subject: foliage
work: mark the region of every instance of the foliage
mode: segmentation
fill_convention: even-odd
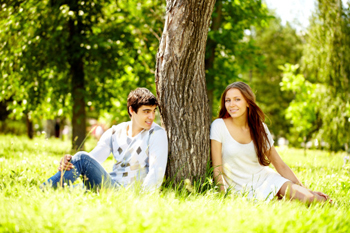
[[[275,136],[286,136],[289,130],[290,124],[285,121],[284,112],[293,96],[291,94],[281,91],[279,84],[282,79],[282,72],[277,67],[288,62],[293,63],[298,63],[301,57],[302,39],[297,34],[296,30],[288,24],[283,26],[280,19],[274,16],[274,13],[269,11],[261,1],[219,1],[213,14],[213,21],[208,36],[206,59],[207,86],[209,98],[213,99],[213,108],[212,115],[215,117],[219,108],[219,100],[223,91],[228,84],[239,80],[249,83],[257,95],[257,100],[260,106],[271,121],[269,127]],[[215,50],[215,60],[212,56],[213,47]],[[211,67],[210,64],[210,59],[214,60]],[[220,3],[222,6],[220,11]]]
[[[290,127],[290,123],[285,120],[284,112],[293,96],[290,92],[282,92],[279,85],[282,80],[282,72],[278,67],[288,63],[295,64],[299,62],[302,54],[302,38],[290,24],[282,25],[281,19],[276,16],[276,17],[268,21],[268,26],[264,27],[255,27],[252,36],[252,40],[259,49],[257,54],[262,57],[260,67],[252,68],[251,72],[245,72],[244,77],[246,80],[250,80],[250,84],[255,92],[259,105],[268,117],[268,123],[270,131],[277,137],[285,137],[288,135]]]
[[[316,11],[310,23],[311,24],[306,37],[306,42],[303,53],[302,67],[306,78],[312,82],[321,84],[325,89],[323,98],[319,98],[319,107],[320,117],[323,123],[318,133],[318,137],[329,143],[330,149],[335,150],[341,149],[344,143],[349,143],[350,139],[349,131],[350,129],[350,32],[350,6],[345,7],[340,0],[319,0]]]
[[[129,89],[128,89],[120,85],[120,94],[111,99],[111,106],[108,108],[103,108],[101,112],[102,120],[109,124],[115,124],[129,119],[126,106],[127,106],[126,102],[129,91],[138,87],[145,87],[152,91],[152,93],[156,94],[156,89],[154,79],[154,68],[157,60],[155,59],[163,27],[165,10],[165,2],[161,0],[151,1],[144,1],[134,0],[132,1],[121,1],[117,4],[121,9],[125,9],[123,13],[126,23],[132,27],[132,34],[130,40],[134,39],[132,49],[137,52],[130,61],[131,66],[128,67],[132,70],[129,74],[129,79],[128,81]],[[121,53],[124,56],[129,56],[130,52],[124,47]]]
[[[285,111],[285,118],[290,121],[292,125],[289,139],[297,145],[296,142],[302,143],[301,142],[305,143],[311,139],[313,133],[314,133],[320,129],[322,122],[320,121],[318,109],[319,109],[319,96],[322,90],[322,86],[318,84],[313,84],[306,80],[302,74],[295,74],[300,66],[298,65],[292,65],[287,63],[285,66],[280,66],[280,69],[283,70],[283,78],[281,84],[281,91],[291,91],[294,95],[294,99],[290,103],[288,107]]]
[[[219,101],[221,94],[228,84],[233,82],[242,78],[239,74],[243,71],[247,71],[253,67],[258,67],[261,63],[261,57],[257,56],[258,48],[251,41],[246,39],[244,31],[249,29],[254,25],[267,25],[267,21],[270,17],[266,5],[261,0],[235,1],[220,0],[216,2],[215,8],[212,17],[212,24],[208,34],[208,39],[206,49],[206,55],[205,62],[207,90],[212,111],[212,116],[216,118],[218,109]]]
[[[1,134],[8,134],[21,135],[25,135],[27,132],[26,127],[26,123],[23,121],[16,121],[8,119],[5,120],[1,121],[0,122],[0,130]]]
[[[152,56],[155,52],[158,44],[157,33],[162,24],[161,12],[165,5],[159,1],[121,1],[80,1],[46,0],[41,2],[33,1],[12,1],[1,5],[0,22],[1,29],[0,44],[1,49],[0,56],[1,75],[0,88],[0,101],[10,99],[14,100],[7,106],[14,116],[20,118],[27,113],[31,119],[53,118],[59,116],[72,116],[75,79],[76,73],[83,72],[82,90],[80,94],[90,111],[112,111],[118,113],[118,122],[129,118],[124,104],[129,90],[140,85],[154,90],[152,68],[155,62]],[[71,71],[81,66],[83,70]]]
[[[349,171],[346,166],[342,167],[344,154],[330,154],[319,151],[312,151],[308,157],[303,156],[302,151],[288,148],[278,148],[279,153],[300,179],[312,189],[322,191],[330,195],[334,201],[334,205],[311,204],[309,207],[296,201],[276,200],[269,203],[249,201],[240,196],[229,195],[225,197],[216,193],[213,185],[201,193],[196,189],[190,193],[183,189],[164,188],[160,193],[149,194],[145,193],[141,194],[135,190],[102,190],[98,193],[92,192],[84,192],[78,189],[50,190],[40,191],[39,186],[44,180],[55,172],[61,155],[69,151],[70,147],[69,143],[54,139],[46,140],[42,138],[35,138],[33,142],[24,137],[0,136],[0,231],[7,232],[63,232],[67,231],[76,232],[109,232],[113,231],[126,232],[267,232],[348,232],[350,228],[348,223],[350,186]],[[104,165],[109,170],[113,164],[113,160],[107,160]],[[90,140],[86,145],[90,150],[96,142]]]

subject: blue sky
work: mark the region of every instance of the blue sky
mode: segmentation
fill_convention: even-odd
[[[309,18],[314,10],[315,6],[315,0],[265,0],[265,1],[267,5],[270,9],[274,9],[276,10],[276,14],[282,19],[282,23],[285,24],[287,20],[288,21],[292,23],[295,27],[299,29],[306,28],[309,24]]]

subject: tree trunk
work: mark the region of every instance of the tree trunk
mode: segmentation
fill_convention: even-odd
[[[68,26],[70,34],[69,35],[68,51],[70,52],[70,56],[68,60],[70,65],[71,85],[72,91],[71,89],[73,105],[72,114],[72,126],[73,130],[72,139],[72,150],[84,150],[84,141],[86,134],[86,113],[85,109],[86,105],[84,96],[85,88],[84,75],[83,52],[80,46],[81,40],[81,32],[83,27],[82,22],[78,20],[76,24],[72,18],[68,22]]]
[[[183,179],[188,178],[192,180],[205,177],[206,168],[208,160],[210,144],[209,141],[209,130],[210,122],[208,100],[206,90],[204,63],[205,48],[210,20],[215,1],[211,0],[196,1],[194,0],[167,0],[167,11],[163,33],[157,56],[156,74],[155,75],[162,123],[166,130],[168,135],[169,145],[169,158],[166,172],[166,176],[178,183]]]
[[[84,78],[83,67],[82,69],[83,64],[81,63],[75,67],[71,67],[71,71],[73,75],[72,82],[72,91],[73,107],[72,126],[73,130],[72,141],[72,150],[83,150],[85,144],[83,144],[86,134],[86,116],[84,94]]]
[[[34,134],[33,123],[29,118],[28,114],[24,115],[26,116],[26,122],[27,130],[27,134],[30,139],[33,139]]]
[[[216,48],[218,43],[209,37],[207,43],[206,48],[207,52],[206,50],[207,55],[205,59],[205,70],[208,70],[213,69],[214,65],[215,55]],[[212,32],[218,31],[221,26],[222,22],[222,2],[221,0],[217,2],[215,9],[215,14],[213,15],[211,28],[210,28]],[[213,91],[214,85],[214,76],[210,73],[209,72],[210,75],[207,74],[206,79],[207,90],[208,100],[209,98],[210,117],[214,116],[213,115],[213,103],[214,95]]]

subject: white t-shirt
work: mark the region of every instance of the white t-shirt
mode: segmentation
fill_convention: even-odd
[[[247,144],[242,144],[233,139],[229,132],[223,119],[219,118],[212,123],[210,133],[210,139],[218,141],[222,144],[222,158],[224,182],[225,188],[231,188],[242,193],[247,194],[248,198],[255,198],[263,200],[271,200],[277,193],[283,184],[288,180],[284,178],[267,166],[260,165],[258,160],[253,141]],[[270,133],[266,125],[264,124],[265,129],[271,146],[273,146],[274,142]]]

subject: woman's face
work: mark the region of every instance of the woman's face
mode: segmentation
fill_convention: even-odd
[[[247,107],[249,107],[249,106],[239,89],[233,88],[229,90],[228,90],[225,97],[225,107],[227,111],[232,118],[245,117],[246,117],[247,113]]]

